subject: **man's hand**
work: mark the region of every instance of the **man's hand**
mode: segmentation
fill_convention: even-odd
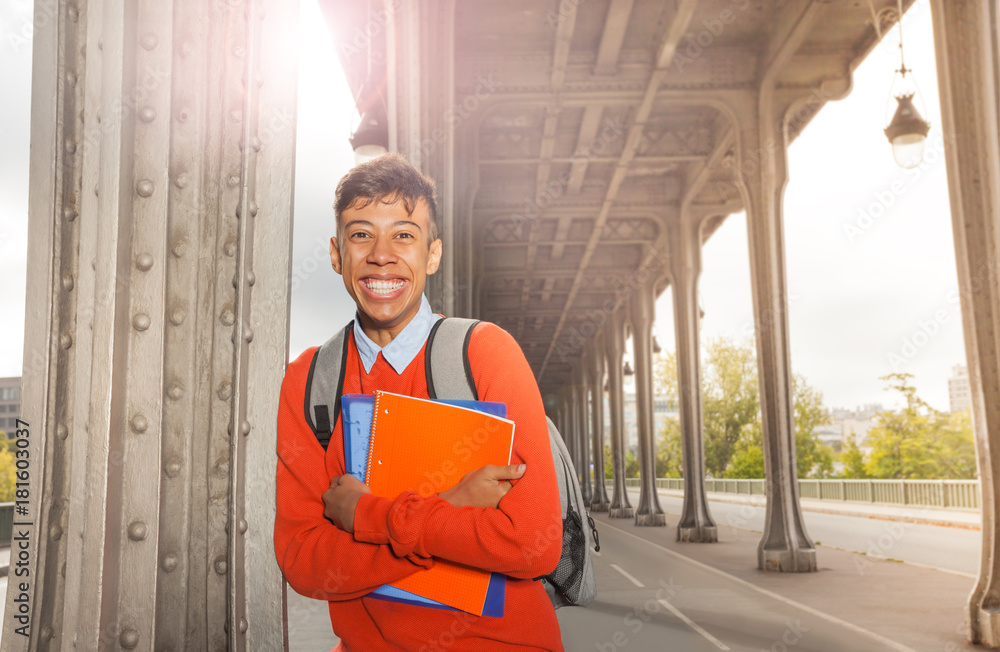
[[[369,488],[352,475],[346,474],[332,478],[330,488],[322,495],[325,506],[324,515],[334,523],[337,527],[346,532],[353,533],[354,529],[354,517],[357,504],[362,495],[371,493]]]
[[[503,466],[487,465],[475,471],[469,472],[453,487],[437,494],[454,506],[497,507],[500,501],[512,487],[510,480],[520,479],[525,474],[526,464]]]

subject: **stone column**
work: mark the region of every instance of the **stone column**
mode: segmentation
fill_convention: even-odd
[[[635,513],[636,526],[665,526],[666,518],[659,503],[656,482],[655,431],[653,409],[652,327],[654,316],[654,291],[651,283],[645,283],[637,287],[630,303],[631,321],[633,325],[633,350],[636,366],[635,372],[636,378],[638,453],[640,468],[640,497],[639,506]]]
[[[273,0],[215,3],[194,0],[70,2],[37,3],[34,33],[28,275],[22,412],[30,462],[30,498],[14,529],[28,531],[29,620],[17,622],[19,582],[10,581],[3,649],[208,649],[213,650],[282,649],[283,586],[273,547],[276,400],[286,361],[296,97],[296,48],[284,37],[298,28],[298,3]]]
[[[585,504],[590,504],[592,497],[592,485],[590,475],[590,458],[588,424],[589,420],[588,397],[588,377],[585,360],[581,358],[578,374],[576,411],[578,416],[578,446],[582,476],[581,489],[583,499]]]
[[[684,488],[682,513],[678,524],[677,541],[717,542],[717,528],[709,512],[705,484],[704,438],[702,414],[699,343],[700,309],[698,303],[698,280],[701,268],[701,238],[699,225],[688,219],[682,219],[668,224],[668,245],[670,249],[670,271],[672,278],[678,384],[678,407],[682,441]]]
[[[1000,185],[1000,87],[1000,40],[996,29],[1000,21],[1000,7],[992,0],[971,0],[961,3],[932,0],[937,64],[963,328],[972,399],[972,420],[975,434],[982,501],[982,547],[979,576],[968,602],[969,638],[973,643],[1000,648],[1000,561],[1000,363]]]
[[[591,511],[599,512],[608,511],[610,503],[605,485],[604,470],[604,418],[603,414],[605,357],[603,352],[599,346],[601,340],[593,340],[587,351],[586,360],[590,370],[589,377],[589,391],[591,398],[591,424],[594,477],[593,495],[590,504]]]
[[[624,315],[620,313],[610,317],[604,331],[605,353],[607,357],[609,392],[609,407],[611,414],[611,434],[613,489],[612,497],[609,507],[609,517],[614,518],[632,518],[633,512],[627,493],[625,483],[624,402],[622,361],[624,352]]]
[[[815,549],[803,522],[798,492],[787,312],[787,294],[783,240],[783,194],[787,179],[787,153],[783,119],[774,104],[774,81],[755,93],[746,95],[738,113],[739,133],[736,179],[742,189],[747,216],[760,394],[763,425],[763,443],[767,484],[767,503],[764,533],[758,548],[758,563],[761,570],[793,572],[816,571]]]

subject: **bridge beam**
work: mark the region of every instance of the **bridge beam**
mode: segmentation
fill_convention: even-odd
[[[968,603],[970,641],[991,647],[1000,647],[1000,614],[995,607],[1000,601],[1000,400],[1000,268],[1000,89],[1000,39],[996,30],[1000,20],[1000,7],[992,0],[971,0],[959,3],[932,0],[936,54],[963,328],[972,399],[972,419],[975,436],[982,497],[982,525],[983,543],[979,576]]]
[[[632,518],[633,510],[628,497],[625,484],[625,452],[623,374],[622,362],[624,351],[624,311],[611,316],[604,331],[604,347],[607,360],[609,391],[609,407],[611,415],[611,434],[613,490],[608,515],[612,518]]]
[[[683,508],[677,530],[677,541],[709,543],[718,541],[717,528],[710,514],[706,494],[704,440],[699,351],[700,308],[698,302],[698,280],[701,269],[701,235],[698,223],[690,218],[670,223],[668,227],[668,245],[670,249],[670,271],[672,280],[678,384],[678,408],[681,433],[684,476]]]
[[[763,443],[767,484],[767,503],[764,533],[758,548],[758,563],[761,570],[792,572],[817,571],[815,548],[805,529],[798,493],[788,322],[783,226],[783,195],[787,180],[787,148],[782,111],[775,107],[773,79],[756,93],[747,93],[738,111],[739,135],[735,177],[744,195],[747,216],[760,395],[763,426]]]
[[[31,494],[27,512],[17,520],[32,522],[27,571],[30,578],[30,637],[16,635],[14,618],[5,620],[4,649],[282,649],[283,585],[273,547],[276,400],[286,360],[297,63],[285,37],[298,26],[298,3],[275,0],[217,3],[194,0],[70,2],[37,3],[34,38],[28,275],[22,414],[30,415]],[[19,582],[11,581],[6,613],[19,613]]]
[[[633,327],[633,350],[636,366],[635,370],[636,386],[636,407],[638,434],[638,454],[640,469],[640,493],[639,506],[635,513],[635,524],[641,526],[666,526],[666,517],[659,503],[656,484],[655,426],[653,408],[652,328],[655,308],[654,286],[650,280],[638,286],[630,301],[631,322]]]
[[[605,357],[601,347],[601,339],[591,340],[586,352],[586,361],[590,370],[588,377],[588,386],[591,399],[591,428],[594,469],[594,482],[593,493],[590,505],[591,511],[600,512],[608,511],[610,503],[605,484],[604,471],[604,395]]]

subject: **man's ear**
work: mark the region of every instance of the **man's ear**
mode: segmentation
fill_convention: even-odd
[[[342,274],[341,259],[339,248],[339,244],[336,237],[331,237],[330,242],[330,247],[329,249],[332,267],[337,274]]]
[[[439,267],[442,254],[442,243],[441,239],[437,239],[430,244],[429,256],[426,268],[426,275],[432,275],[437,271]]]

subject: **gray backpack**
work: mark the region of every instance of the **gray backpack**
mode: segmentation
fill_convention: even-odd
[[[563,546],[559,563],[553,572],[540,578],[556,609],[567,604],[587,605],[596,597],[596,582],[590,550],[600,551],[597,529],[585,506],[579,482],[562,437],[551,420],[547,418],[550,443],[559,487],[563,521]],[[458,318],[445,318],[437,321],[429,332],[425,348],[425,377],[430,398],[479,400],[468,358],[469,341],[477,320]],[[305,419],[325,451],[328,446],[334,426],[340,414],[349,337],[353,329],[353,321],[317,349],[310,366],[305,391]]]

